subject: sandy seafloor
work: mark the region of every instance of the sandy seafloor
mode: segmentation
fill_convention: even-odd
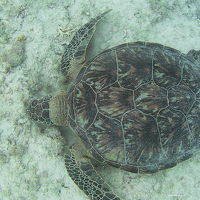
[[[64,87],[59,69],[60,58],[63,51],[62,44],[69,42],[74,32],[93,17],[108,9],[113,9],[98,26],[92,45],[94,46],[92,53],[97,53],[107,48],[129,41],[147,41],[156,42],[173,47],[186,54],[191,48],[200,49],[200,0],[194,0],[120,0],[75,0],[71,1],[63,0],[0,0],[0,200],[88,200],[87,196],[73,183],[65,169],[63,153],[65,145],[69,144],[71,136],[65,129],[67,135],[65,141],[59,130],[54,127],[42,127],[29,120],[26,110],[25,104],[30,98],[35,96],[40,97],[47,94],[54,94]],[[200,153],[196,153],[192,158],[171,169],[165,170],[151,175],[133,174],[112,168],[98,169],[102,175],[120,197],[124,200],[180,200],[200,200]]]

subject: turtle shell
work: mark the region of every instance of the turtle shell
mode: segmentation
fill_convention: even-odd
[[[195,60],[175,49],[154,43],[135,42],[123,44],[105,51],[96,56],[93,60],[85,64],[78,76],[75,85],[71,91],[68,99],[69,107],[68,119],[72,128],[80,137],[86,146],[98,160],[119,168],[134,172],[146,172],[151,173],[163,169],[175,166],[179,162],[188,158],[200,147],[200,97],[199,93],[200,85],[200,66]]]

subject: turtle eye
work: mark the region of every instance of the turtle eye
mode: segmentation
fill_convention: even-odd
[[[46,102],[48,101],[44,101],[43,103],[42,101],[42,109],[49,109],[49,103]]]
[[[49,110],[43,110],[42,114],[42,118],[45,119],[49,117]]]
[[[33,100],[31,103],[31,107],[36,107],[38,103],[38,100]]]

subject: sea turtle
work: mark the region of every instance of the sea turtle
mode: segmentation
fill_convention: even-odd
[[[56,96],[33,100],[29,107],[29,112],[32,119],[48,124],[53,124],[61,126],[69,126],[79,136],[81,145],[74,145],[67,151],[65,164],[69,174],[74,181],[92,200],[120,200],[95,170],[94,166],[103,163],[132,172],[151,173],[174,166],[178,163],[191,157],[194,152],[200,148],[200,51],[191,50],[188,54],[183,54],[178,50],[155,43],[143,42],[130,42],[108,49],[88,60],[86,54],[89,43],[95,30],[96,24],[109,12],[106,11],[86,24],[77,31],[71,41],[66,47],[61,63],[62,73],[71,80],[67,91]]]

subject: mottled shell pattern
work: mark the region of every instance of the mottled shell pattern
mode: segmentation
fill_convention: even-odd
[[[75,85],[71,91],[68,98],[69,108],[68,119],[72,128],[77,132],[87,147],[98,160],[123,169],[134,172],[155,172],[161,169],[172,167],[179,162],[188,158],[193,154],[194,150],[200,147],[200,67],[198,63],[188,56],[174,49],[158,44],[152,43],[135,42],[120,45],[116,47],[106,50],[97,56],[91,61],[85,64],[78,76]]]

